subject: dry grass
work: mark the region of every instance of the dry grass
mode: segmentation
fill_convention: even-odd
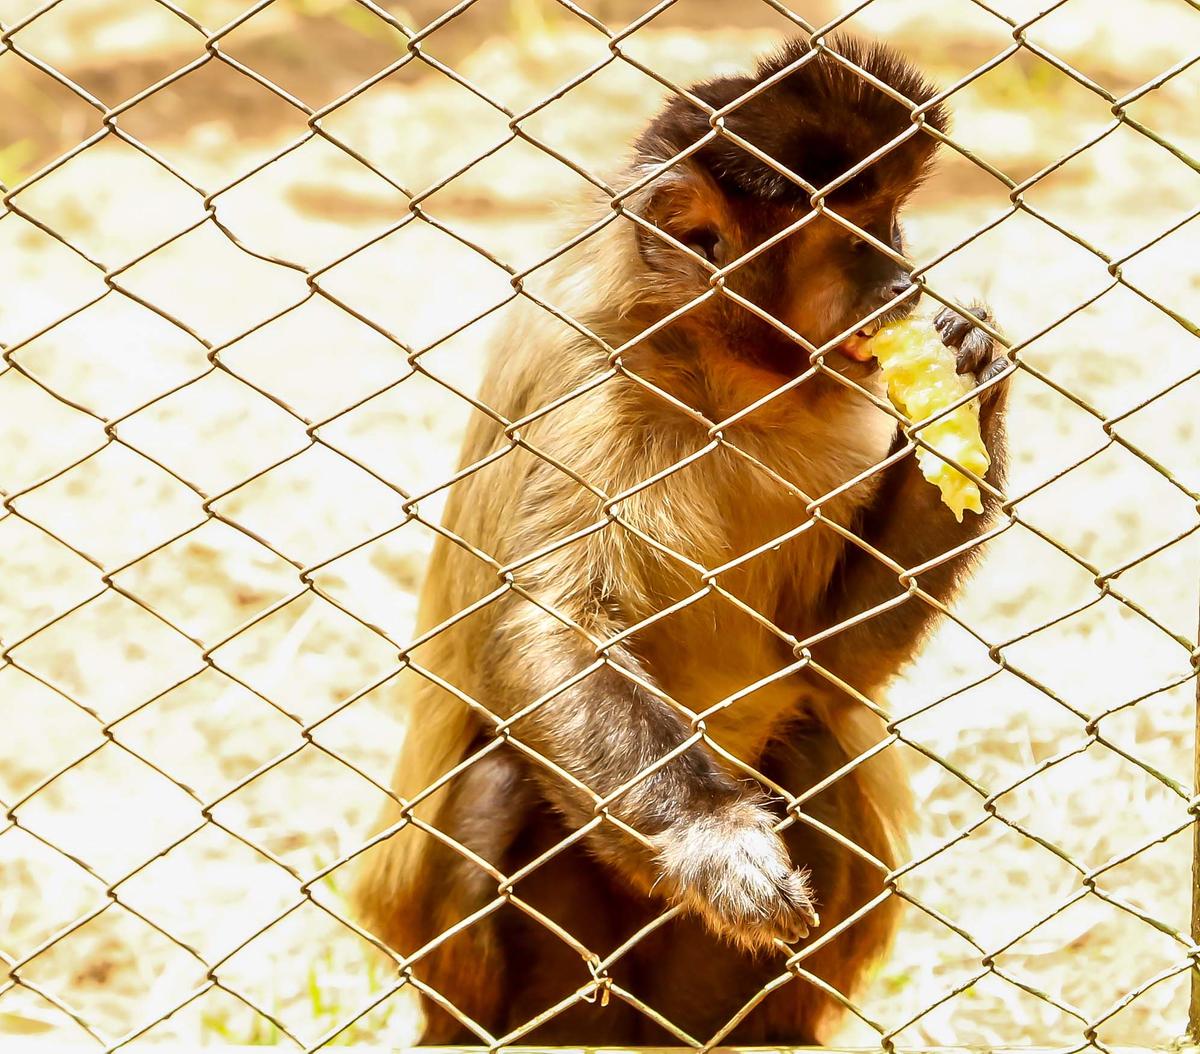
[[[395,649],[318,593],[399,641],[408,639],[431,532],[412,522],[330,563],[323,562],[404,520],[396,488],[417,495],[451,473],[467,409],[459,398],[409,369],[394,345],[318,297],[222,349],[214,372],[199,341],[116,294],[51,329],[48,325],[103,291],[98,272],[19,215],[0,216],[0,339],[19,368],[0,372],[0,489],[20,496],[0,522],[0,638],[13,660],[0,668],[0,797],[20,822],[0,829],[0,1033],[83,1035],[67,1016],[25,986],[3,988],[3,967],[50,943],[18,972],[112,1038],[152,1024],[146,1039],[287,1041],[232,991],[267,1009],[304,1043],[337,1030],[394,983],[386,964],[318,904],[341,910],[339,870],[302,896],[300,883],[359,846],[380,794],[334,754],[384,782],[400,736],[393,678],[341,705],[394,670]],[[943,631],[891,697],[906,736],[993,795],[993,817],[960,775],[911,751],[922,814],[918,854],[947,846],[905,877],[904,888],[998,956],[990,974],[969,942],[918,909],[863,1006],[906,1044],[1078,1043],[1084,1025],[1021,984],[1095,1019],[1162,972],[1165,976],[1097,1028],[1104,1041],[1147,1045],[1179,1034],[1186,1012],[1185,948],[1113,900],[1187,932],[1193,702],[1187,650],[1111,594],[1117,590],[1178,636],[1195,642],[1199,553],[1195,504],[1065,395],[1027,372],[1014,381],[1014,495],[1075,467],[1018,506],[1025,523],[996,540],[958,615],[988,642],[1011,641],[1078,607],[1082,610],[1003,649],[1005,671],[962,629]],[[220,220],[254,251],[318,268],[407,215],[404,195],[332,146],[313,141],[216,199]],[[1121,285],[1029,344],[1024,361],[1111,418],[1196,371],[1197,341],[1139,294]],[[131,148],[108,138],[17,196],[16,205],[111,267],[128,261],[203,213],[199,197]],[[508,292],[506,275],[446,234],[418,222],[327,271],[324,287],[413,346],[430,345]],[[1122,127],[1026,193],[1028,205],[1118,258],[1183,220],[1197,202],[1198,172],[1131,129]],[[303,132],[303,118],[231,69],[214,63],[122,116],[121,123],[208,191],[227,184]],[[429,185],[502,138],[505,123],[459,85],[412,65],[327,118],[326,127],[407,188]],[[935,268],[930,280],[953,296],[984,293],[1015,340],[1025,342],[1111,282],[1103,262],[1026,212],[1005,219]],[[1001,66],[956,95],[958,140],[1020,180],[1105,127],[1105,103],[1029,54]],[[209,223],[124,273],[124,284],[219,345],[305,297],[303,277],[240,252]],[[195,38],[162,7],[133,0],[94,0],[55,10],[16,38],[112,104],[197,55]],[[553,4],[474,7],[427,49],[518,110],[607,54],[603,40]],[[268,9],[229,37],[225,49],[315,106],[327,102],[401,53],[397,37],[357,7],[314,2]],[[583,184],[568,168],[518,141],[429,198],[428,212],[518,268],[538,259],[562,230],[550,203],[570,200]],[[1119,95],[1183,58],[1200,14],[1164,0],[1121,9],[1074,0],[1029,33]],[[605,169],[658,102],[661,89],[632,67],[616,62],[528,122],[527,129],[588,168]],[[0,54],[0,82],[18,103],[0,113],[0,179],[11,187],[96,128],[94,116],[13,54]],[[739,7],[740,26],[715,25],[712,5],[683,3],[628,41],[629,53],[680,82],[743,62],[786,28]],[[852,24],[894,36],[949,84],[999,52],[1011,37],[978,7],[877,2]],[[919,258],[930,258],[1007,213],[1007,191],[965,161],[950,159],[914,208],[909,230]],[[1193,379],[1120,421],[1113,429],[1195,490],[1200,483]],[[1200,286],[1195,222],[1122,265],[1128,283],[1181,312]],[[1138,101],[1129,112],[1185,150],[1197,150],[1192,71]],[[470,391],[501,311],[430,351],[428,369]],[[411,1042],[416,1013],[401,991],[337,1039]],[[188,10],[215,26],[238,11],[227,0],[200,0]],[[1080,560],[1108,573],[1149,552],[1102,593]],[[295,569],[238,527],[315,572],[308,590]],[[872,1031],[851,1021],[842,1041],[872,1043]],[[220,982],[158,1022],[205,983],[207,961]],[[18,18],[23,4],[0,0],[0,21]],[[94,559],[113,579],[48,535],[51,531]],[[1096,876],[1092,895],[1065,857]]]

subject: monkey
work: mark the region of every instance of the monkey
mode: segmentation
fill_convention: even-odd
[[[879,696],[910,660],[963,583],[1002,511],[1008,361],[987,307],[942,310],[935,326],[978,389],[981,429],[991,457],[983,514],[958,524],[917,469],[911,432],[885,402],[878,366],[863,350],[873,325],[910,315],[923,291],[907,261],[899,213],[927,174],[950,115],[931,82],[884,44],[838,35],[821,44],[791,40],[748,73],[709,79],[670,100],[636,140],[615,195],[599,195],[582,216],[593,232],[521,308],[492,353],[422,591],[394,794],[361,858],[354,899],[363,928],[398,956],[404,977],[423,993],[426,1044],[528,1042],[574,1045],[692,1044],[795,1045],[825,1042],[890,945],[900,910],[889,876],[902,864],[913,808]]]

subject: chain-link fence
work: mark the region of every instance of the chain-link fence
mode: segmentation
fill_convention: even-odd
[[[1194,410],[1200,364],[1187,298],[1197,289],[1195,107],[1200,8],[1189,0],[1144,0],[1118,9],[1068,0],[1037,10],[965,0],[958,4],[602,3],[316,4],[56,0],[38,7],[0,4],[0,190],[0,493],[0,1034],[86,1036],[107,1049],[156,1040],[268,1043],[416,1042],[424,1014],[452,1023],[460,1040],[492,1046],[534,1040],[575,1012],[635,1021],[640,1043],[727,1043],[772,1000],[807,991],[843,1011],[838,1026],[784,1038],[888,1047],[957,1044],[1156,1045],[1184,1033],[1197,947],[1191,916],[1200,480]],[[633,206],[639,190],[679,170],[690,148],[632,184],[613,181],[632,141],[668,99],[688,99],[716,138],[747,145],[725,121],[764,88],[717,108],[688,90],[796,36],[814,45],[789,71],[820,57],[907,108],[909,129],[809,197],[789,235],[818,220],[873,238],[838,211],[835,189],[915,136],[941,141],[939,169],[908,209],[905,254],[930,301],[962,306],[983,292],[1008,336],[1011,468],[995,523],[960,547],[985,557],[966,594],[947,608],[928,588],[947,555],[904,567],[830,512],[838,497],[910,457],[921,435],[823,492],[809,494],[738,438],[741,419],[821,382],[849,386],[833,351],[768,318],[803,349],[805,368],[735,414],[712,418],[663,389],[637,359],[645,331],[614,346],[573,313],[546,275],[616,229],[663,233]],[[780,828],[817,832],[824,855],[866,862],[875,891],[854,907],[830,910],[809,940],[762,954],[752,982],[662,938],[682,909],[643,895],[616,939],[584,933],[602,901],[554,865],[602,828],[629,830],[620,797],[697,745],[776,799]],[[727,638],[714,661],[729,680],[702,706],[666,697],[689,735],[602,793],[522,737],[521,720],[600,668],[641,679],[617,653],[648,630],[676,634],[704,604],[734,612],[787,657],[750,677]],[[671,535],[641,538],[696,581],[605,634],[588,633],[522,580],[522,568],[591,537],[642,530],[625,507],[720,457],[797,501],[802,516],[707,564]],[[575,458],[537,442],[544,418],[585,411],[590,393],[624,383],[697,423],[705,442],[617,492],[604,491]],[[802,786],[783,784],[721,716],[796,676],[839,688],[843,706],[878,720],[877,732]],[[578,794],[592,812],[502,869],[428,803],[494,762],[498,751]],[[739,593],[744,567],[819,532],[887,567],[897,597],[803,631]],[[438,843],[447,891],[462,868],[485,895],[417,945],[395,948],[348,906],[351,875],[371,847],[420,834]],[[516,415],[477,394],[487,355],[512,313],[538,314],[601,348],[603,370]],[[471,627],[514,599],[577,630],[595,663],[513,708],[462,687],[457,670],[529,662]],[[500,471],[519,457],[595,499],[598,517],[544,545],[491,550],[453,505],[513,484]],[[820,644],[870,624],[900,603],[947,610],[917,664],[876,699],[821,666]],[[831,823],[822,795],[892,760],[905,764],[916,802],[911,847],[894,862],[881,861],[856,825]],[[550,965],[511,961],[486,982],[505,1008],[483,1021],[428,972],[445,949],[514,918],[538,933]],[[482,735],[397,796],[390,770],[434,691]],[[841,30],[889,39],[942,85],[935,99],[904,99],[831,44]],[[821,954],[852,947],[900,905],[899,937],[871,983],[841,992]],[[467,561],[490,585],[447,612],[415,601],[429,558]],[[680,980],[691,973],[727,979],[717,1027],[689,1031]],[[669,317],[678,321],[716,297],[762,315],[729,281],[763,249],[753,246]],[[485,828],[520,788],[487,783],[471,814]],[[585,196],[605,202],[603,219],[558,216],[558,205]],[[494,436],[486,452],[458,453],[467,428]],[[924,119],[943,100],[957,113],[952,131]]]

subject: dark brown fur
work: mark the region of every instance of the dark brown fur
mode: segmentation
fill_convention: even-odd
[[[412,656],[437,678],[414,677],[396,789],[413,810],[389,807],[382,826],[396,832],[366,854],[357,897],[363,919],[454,1009],[427,1000],[427,1044],[510,1038],[578,1046],[668,1042],[657,1013],[690,1038],[752,1045],[824,1041],[840,1016],[839,1003],[797,975],[728,1028],[764,985],[785,973],[784,941],[825,942],[799,965],[851,997],[889,944],[899,901],[885,896],[885,874],[902,861],[908,790],[893,750],[853,764],[888,734],[871,707],[890,677],[913,657],[937,610],[918,595],[812,646],[810,667],[797,666],[792,646],[906,593],[896,570],[927,563],[987,530],[996,508],[959,526],[909,456],[872,473],[903,441],[892,418],[851,386],[820,371],[743,416],[739,412],[806,371],[817,348],[836,372],[880,396],[879,374],[832,348],[871,312],[912,308],[896,214],[928,166],[935,142],[919,130],[828,200],[868,237],[865,244],[828,215],[809,212],[809,192],[724,138],[664,171],[628,204],[645,222],[608,226],[558,280],[553,302],[622,354],[620,374],[593,385],[611,366],[605,349],[533,307],[498,350],[480,398],[513,422],[575,390],[576,397],[521,428],[518,446],[482,417],[468,435],[462,464],[481,466],[453,487],[443,522],[458,540],[438,544],[422,600],[421,631],[448,623]],[[824,55],[727,115],[727,128],[818,186],[912,127],[909,111]],[[630,179],[657,169],[708,132],[708,116],[677,99],[638,141]],[[918,104],[934,90],[892,51],[842,40],[835,49]],[[939,323],[964,372],[988,382],[997,376],[993,341],[951,311]],[[795,43],[747,77],[707,82],[693,90],[711,105],[724,105],[809,52]],[[801,229],[728,274],[725,288],[648,338],[637,335],[709,289],[709,275],[808,216]],[[982,395],[982,425],[994,459],[988,482],[1003,484],[1002,383],[994,380]],[[950,600],[972,557],[968,553],[921,574],[919,587],[938,601]],[[593,969],[673,903],[683,910],[622,953],[602,976],[612,998],[598,999]],[[782,803],[844,768],[781,832]],[[763,546],[762,554],[721,571],[714,590],[703,575]],[[456,614],[505,583],[509,586],[465,619]],[[835,927],[876,898],[881,902],[831,939]],[[678,404],[724,425],[714,449],[708,423]],[[948,116],[935,105],[925,120],[940,130]],[[767,779],[768,795],[746,776],[747,766]],[[740,302],[741,298],[785,324],[783,330]],[[850,853],[828,829],[864,850]]]

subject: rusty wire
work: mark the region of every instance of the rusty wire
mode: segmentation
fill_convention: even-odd
[[[1125,264],[1169,235],[1200,210],[1117,257],[1097,247],[1027,200],[1027,192],[1060,167],[1122,126],[1174,155],[1194,171],[1200,167],[1186,152],[1131,115],[1127,108],[1145,94],[1187,70],[1199,54],[1119,98],[1029,38],[1028,31],[1064,0],[1022,23],[978,0],[974,5],[1005,25],[1012,43],[920,108],[901,98],[911,108],[914,125],[900,137],[823,189],[804,182],[723,126],[723,116],[766,88],[765,83],[723,110],[714,110],[624,50],[625,41],[676,3],[663,0],[618,32],[569,0],[555,0],[563,10],[605,38],[608,54],[554,92],[519,112],[426,52],[421,44],[477,1],[463,0],[424,26],[410,27],[371,0],[355,1],[407,40],[405,55],[323,107],[313,108],[222,49],[224,38],[275,2],[260,0],[238,17],[215,29],[170,0],[153,0],[193,32],[200,55],[155,83],[111,107],[22,43],[22,33],[63,1],[53,0],[0,29],[0,58],[6,53],[50,77],[97,114],[95,131],[15,186],[2,187],[0,222],[31,224],[92,268],[106,287],[82,303],[64,304],[61,316],[3,349],[0,376],[10,370],[102,427],[103,442],[3,498],[3,517],[15,517],[99,570],[101,587],[15,639],[0,641],[0,668],[10,667],[43,685],[96,723],[103,742],[48,773],[18,799],[6,802],[1,832],[16,828],[81,869],[104,888],[109,902],[62,927],[36,947],[25,947],[14,957],[1,950],[0,998],[15,988],[34,993],[109,1050],[120,1049],[211,990],[224,991],[307,1051],[339,1038],[380,1004],[404,988],[418,989],[492,1047],[515,1042],[577,1001],[623,999],[691,1047],[715,1046],[771,991],[785,984],[816,983],[875,1031],[882,1049],[893,1048],[894,1037],[912,1022],[878,1022],[806,969],[804,960],[887,897],[900,897],[970,944],[978,954],[978,970],[945,991],[944,1003],[991,973],[1079,1021],[1081,1046],[1100,1045],[1100,1026],[1150,987],[1196,967],[1198,951],[1193,938],[1105,887],[1103,877],[1146,846],[1137,847],[1099,867],[1086,868],[1049,840],[997,809],[997,799],[1061,762],[1099,743],[1126,759],[1174,795],[1187,807],[1177,830],[1156,836],[1155,842],[1190,826],[1198,806],[1194,793],[1102,734],[1101,719],[1149,696],[1190,680],[1188,675],[1094,716],[1085,713],[1007,654],[1020,641],[1110,598],[1180,648],[1194,671],[1200,656],[1196,640],[1173,629],[1117,587],[1119,575],[1200,529],[1200,522],[1112,569],[1096,565],[1022,515],[1021,503],[1112,447],[1122,447],[1196,505],[1200,495],[1164,464],[1117,431],[1117,424],[1200,374],[1200,368],[1114,414],[1107,414],[1026,360],[1023,350],[1113,288],[1123,286],[1196,337],[1200,328],[1123,273]],[[919,432],[891,459],[857,476],[830,494],[808,495],[744,450],[726,435],[728,428],[761,404],[817,375],[858,387],[824,363],[837,338],[818,348],[748,301],[742,301],[723,278],[767,246],[712,272],[710,288],[655,329],[717,294],[732,298],[797,341],[810,355],[809,370],[727,421],[710,421],[639,375],[624,362],[626,353],[649,332],[620,347],[608,347],[584,325],[527,287],[528,279],[602,226],[619,221],[639,224],[655,236],[670,239],[623,204],[641,185],[616,187],[542,140],[524,125],[539,112],[613,63],[629,63],[674,95],[684,96],[710,116],[710,137],[725,135],[810,192],[813,209],[777,240],[822,215],[850,229],[881,252],[893,253],[825,204],[826,194],[909,136],[933,135],[1004,187],[1009,208],[913,271],[930,297],[957,306],[923,278],[937,264],[1012,215],[1025,214],[1074,242],[1105,267],[1110,281],[1086,303],[1073,304],[1049,326],[1007,345],[1012,367],[1052,389],[1098,422],[1106,441],[1025,492],[1004,495],[1002,520],[972,548],[1020,525],[1083,569],[1094,582],[1096,595],[1085,603],[1004,640],[989,639],[921,588],[921,576],[955,554],[943,554],[929,565],[905,569],[823,514],[822,505],[924,444]],[[607,810],[623,791],[699,741],[789,802],[781,827],[810,824],[860,856],[868,855],[843,835],[803,812],[803,806],[822,786],[894,744],[905,744],[942,768],[979,797],[978,819],[921,857],[892,871],[869,858],[884,876],[886,891],[796,954],[781,947],[778,976],[714,1036],[691,1036],[615,982],[608,971],[643,937],[679,910],[667,910],[624,944],[603,957],[522,900],[514,888],[524,875],[606,822],[642,837]],[[699,566],[650,536],[637,535],[671,560],[695,572],[703,584],[693,595],[622,631],[619,638],[599,640],[521,587],[512,573],[541,553],[504,565],[421,512],[432,496],[518,448],[543,459],[601,500],[604,515],[586,531],[637,528],[621,518],[621,501],[720,448],[804,501],[811,519],[764,549],[822,523],[891,568],[906,589],[899,602],[915,600],[935,607],[986,650],[995,668],[971,684],[929,701],[923,709],[894,721],[878,705],[822,669],[808,649],[823,638],[870,619],[898,601],[890,601],[808,639],[795,638],[721,586],[721,576],[759,553],[745,553],[717,569]],[[505,720],[422,666],[411,654],[422,643],[508,593],[516,593],[588,639],[597,659],[580,677],[603,665],[633,679],[607,652],[628,635],[712,594],[737,607],[787,644],[796,661],[767,680],[807,669],[834,683],[888,722],[888,737],[817,786],[795,797],[732,754],[707,732],[706,720],[766,682],[748,686],[699,714],[641,682],[677,709],[693,731],[673,752],[603,798],[511,734],[511,725],[567,688],[567,683]],[[391,829],[320,869],[304,873],[214,814],[217,806],[272,769],[309,747],[350,768],[382,794],[393,793],[349,758],[321,742],[315,733],[356,702],[408,670],[454,694],[496,732],[496,737],[412,800],[404,801],[398,827],[413,824],[485,869],[496,882],[496,899],[406,959],[363,930],[348,915],[311,895],[316,884],[392,832]],[[369,239],[315,268],[266,253],[240,237],[221,213],[222,198],[258,173],[318,138],[371,171],[407,199],[407,214]],[[543,924],[579,954],[594,979],[575,994],[504,1037],[489,1033],[411,972],[431,950],[477,920],[512,904]],[[193,827],[132,870],[116,878],[101,875],[24,819],[24,808],[44,789],[108,744],[123,750],[189,796],[200,814]],[[1020,52],[1032,53],[1102,100],[1111,114],[1111,123],[1019,183],[945,134],[923,124],[922,113]],[[556,248],[549,256],[524,269],[516,268],[424,207],[427,199],[500,148],[518,139],[553,158],[609,197],[612,215]],[[112,295],[124,296],[183,332],[207,349],[208,368],[109,419],[68,398],[22,362],[21,351],[40,337]],[[394,980],[314,1042],[307,1042],[261,1002],[222,976],[222,964],[302,904],[316,909],[370,941],[392,957]],[[197,832],[211,825],[286,872],[299,884],[300,895],[218,960],[209,959],[122,898],[122,886]],[[432,792],[505,742],[588,795],[595,817],[517,874],[505,875],[411,811]],[[506,121],[508,135],[488,152],[470,159],[428,187],[405,187],[322,122],[350,102],[413,62],[425,65],[468,91]],[[201,187],[158,151],[131,134],[119,119],[134,107],[211,62],[247,78],[304,117],[305,131],[270,156],[218,187]],[[510,295],[470,318],[446,319],[443,336],[415,348],[321,283],[324,275],[380,240],[412,224],[428,224],[501,270],[512,286]],[[81,153],[109,138],[127,144],[196,195],[204,213],[129,260],[100,260],[22,205],[22,195]],[[605,348],[609,369],[568,395],[518,421],[510,421],[425,363],[430,351],[507,304],[523,297]],[[197,962],[206,980],[172,1007],[119,1036],[106,1035],[72,1004],[70,992],[44,987],[26,969],[39,956],[111,907],[121,906]],[[992,819],[1033,840],[1079,873],[1079,889],[1051,913],[1001,946],[988,945],[905,889],[901,879]],[[295,724],[295,742],[214,797],[200,796],[123,738],[120,724],[208,670],[215,670]],[[320,420],[307,420],[274,393],[223,360],[222,353],[237,342],[318,297],[372,330],[402,352],[411,371]],[[111,591],[139,608],[196,649],[194,670],[110,723],[23,658],[22,647]],[[216,492],[207,493],[145,447],[132,444],[120,427],[133,416],[218,372],[290,414],[305,430],[307,445]],[[221,657],[223,647],[305,595],[316,595],[385,643],[397,658],[388,670],[348,696],[337,707],[306,723],[260,692]],[[700,422],[710,441],[696,453],[620,495],[605,493],[525,436],[529,424],[593,387],[622,376]],[[1088,1015],[1047,991],[1034,988],[996,961],[1005,949],[1079,899],[1092,894],[1164,933],[1178,946],[1177,963],[1131,989],[1103,1013]],[[27,509],[25,499],[109,447],[127,447],[188,489],[201,501],[202,519],[111,567],[47,526]],[[395,639],[321,584],[316,573],[331,564],[413,523],[465,548],[496,572],[495,590],[449,620],[413,640]],[[309,565],[289,554],[222,510],[222,499],[319,446],[395,492],[402,501],[403,519]],[[118,581],[123,573],[214,520],[240,532],[295,569],[295,589],[215,640],[200,639]],[[507,442],[485,458],[421,493],[409,493],[329,436],[330,426],[416,373],[489,417],[503,430]],[[959,693],[1007,672],[1076,718],[1086,737],[1003,787],[987,787],[925,745],[906,728],[917,717]],[[216,228],[236,248],[262,262],[302,275],[307,291],[293,302],[224,340],[215,343],[174,313],[129,288],[121,279],[131,268],[206,224]],[[763,0],[824,53],[868,76],[827,46],[828,35],[873,1],[865,0],[825,25],[812,25],[778,0]]]

